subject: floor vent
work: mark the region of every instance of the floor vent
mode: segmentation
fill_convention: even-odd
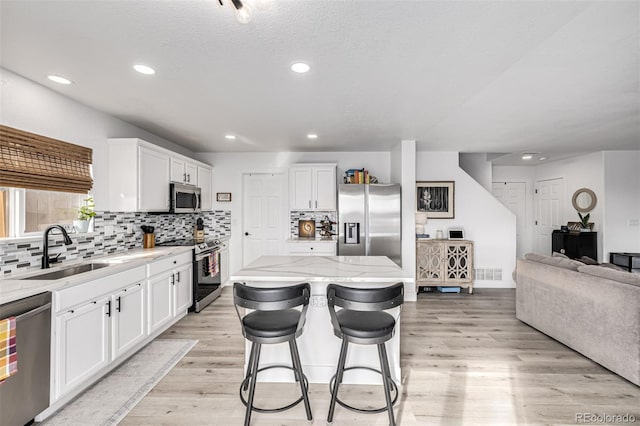
[[[502,280],[502,269],[496,268],[479,268],[475,270],[475,279],[478,280],[498,280],[498,281]]]

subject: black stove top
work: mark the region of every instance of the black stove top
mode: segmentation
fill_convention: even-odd
[[[220,240],[216,239],[206,239],[203,241],[197,241],[193,239],[178,239],[174,240],[170,240],[161,242],[156,244],[156,246],[190,246],[194,248],[197,253],[213,248],[221,244]]]

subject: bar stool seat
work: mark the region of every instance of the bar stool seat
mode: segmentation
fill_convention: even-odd
[[[362,339],[375,339],[382,338],[386,336],[391,336],[395,327],[395,319],[388,313],[379,311],[369,312],[356,311],[347,309],[343,309],[336,313],[341,331],[344,335]]]
[[[263,338],[275,338],[294,335],[298,326],[301,312],[293,309],[277,311],[255,311],[245,316],[242,320],[247,339],[252,341],[252,337]]]

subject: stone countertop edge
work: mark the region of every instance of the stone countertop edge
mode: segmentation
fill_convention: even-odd
[[[58,291],[111,275],[122,272],[160,260],[165,257],[180,255],[191,251],[193,247],[156,247],[152,249],[135,249],[109,255],[93,257],[89,259],[74,259],[55,267],[50,268],[46,271],[39,269],[33,269],[6,277],[0,278],[0,305],[45,292]],[[51,272],[85,263],[111,263],[107,267],[55,280],[25,280],[27,277],[44,273]]]
[[[285,241],[288,243],[331,243],[335,244],[338,240],[334,238],[309,238],[291,237],[293,238],[289,238]]]

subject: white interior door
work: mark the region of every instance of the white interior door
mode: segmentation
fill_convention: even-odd
[[[550,256],[552,252],[551,234],[554,229],[559,229],[563,221],[564,179],[561,178],[546,180],[536,181],[536,188],[534,192],[534,197],[536,208],[536,252]]]
[[[286,214],[284,204],[285,179],[283,174],[244,174],[243,179],[243,266],[247,265],[259,257],[266,255],[285,255],[285,243],[286,238],[285,225]]]
[[[527,210],[526,201],[526,182],[493,182],[492,189],[493,195],[512,212],[516,215],[517,226],[516,230],[517,234],[517,257],[522,258],[527,250],[525,241],[527,230],[526,214]]]

